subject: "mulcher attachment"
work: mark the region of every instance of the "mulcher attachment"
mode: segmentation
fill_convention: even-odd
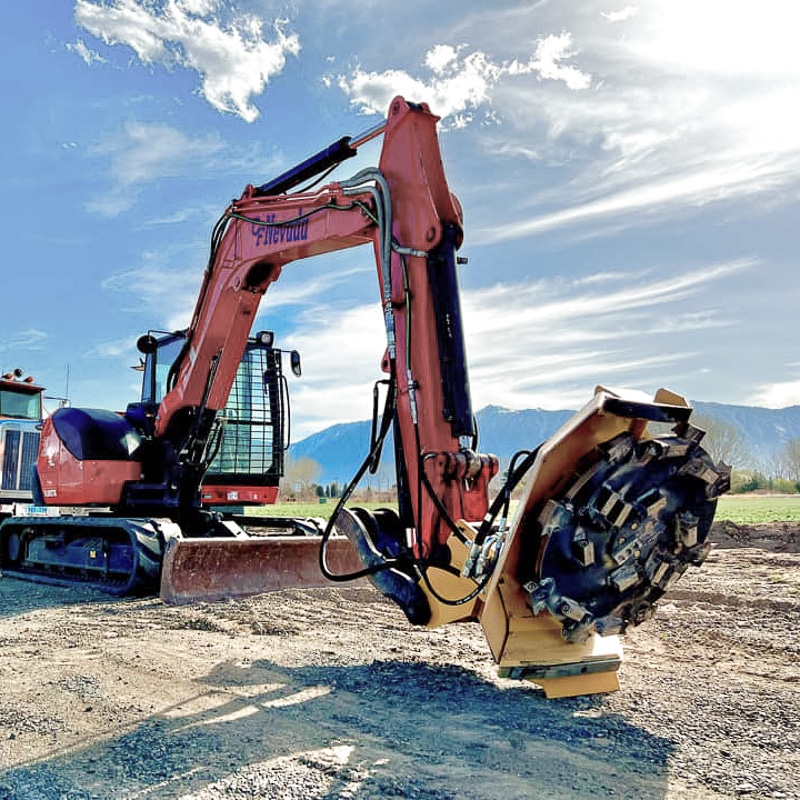
[[[523,582],[534,615],[546,611],[561,622],[564,640],[583,643],[593,633],[604,635],[622,633],[653,615],[653,605],[691,565],[701,565],[711,548],[707,539],[718,496],[729,487],[729,470],[716,466],[697,442],[700,432],[683,425],[684,432],[638,442],[627,432],[597,448],[578,469],[559,497],[548,499],[538,517],[539,536],[530,540],[534,550],[521,561],[536,567]]]

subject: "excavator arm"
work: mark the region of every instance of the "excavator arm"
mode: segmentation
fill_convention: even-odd
[[[156,412],[152,437],[162,450],[165,441],[176,458],[169,475],[181,503],[192,503],[202,475],[198,473],[215,414],[225,405],[242,353],[263,296],[289,262],[365,244],[373,246],[387,339],[383,366],[391,386],[401,459],[407,522],[422,534],[417,546],[424,555],[446,542],[451,532],[443,521],[442,506],[450,518],[481,518],[487,509],[486,488],[497,467],[496,460],[476,458],[468,446],[476,434],[470,399],[456,276],[456,252],[462,241],[461,210],[445,179],[436,131],[437,118],[425,107],[411,106],[399,97],[392,105],[386,124],[379,168],[363,171],[348,181],[328,185],[316,191],[275,195],[273,186],[249,187],[228,207],[213,231],[210,257],[183,350],[172,370],[168,390]],[[136,505],[137,484],[128,484],[127,497]],[[427,491],[411,491],[422,485]]]

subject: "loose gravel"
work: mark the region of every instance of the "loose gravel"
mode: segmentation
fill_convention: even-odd
[[[479,626],[467,624],[432,630],[412,628],[397,609],[368,587],[281,592],[240,601],[170,609],[151,597],[118,601],[81,588],[64,589],[2,579],[0,592],[0,800],[254,800],[376,800],[381,797],[432,800],[579,800],[608,797],[635,800],[800,798],[800,647],[800,556],[796,526],[714,527],[715,548],[703,568],[689,573],[661,603],[656,617],[627,635],[620,693],[547,701],[537,686],[497,679]]]

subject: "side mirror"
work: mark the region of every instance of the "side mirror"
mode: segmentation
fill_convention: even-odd
[[[302,373],[301,362],[299,351],[293,350],[290,354],[290,360],[291,370],[293,374],[297,377],[301,377]]]
[[[157,351],[157,341],[155,337],[150,334],[144,334],[137,341],[137,349],[144,354],[151,354]]]

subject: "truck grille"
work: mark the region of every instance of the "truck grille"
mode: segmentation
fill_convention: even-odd
[[[22,492],[30,494],[32,483],[32,472],[37,458],[40,435],[37,431],[28,431],[12,428],[5,428],[3,437],[5,445],[3,449],[2,470],[2,482],[0,489],[4,492]]]

